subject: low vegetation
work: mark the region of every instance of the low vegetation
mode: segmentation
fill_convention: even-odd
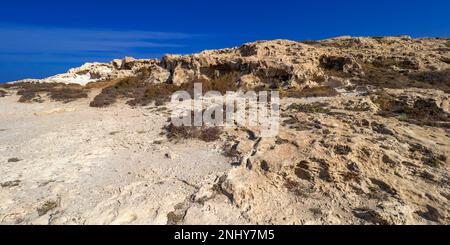
[[[43,94],[54,101],[58,101],[62,102],[67,103],[83,98],[88,98],[87,91],[83,86],[76,84],[49,83],[22,82],[21,83],[7,84],[2,87],[13,90],[17,90],[17,95],[20,95],[19,102],[24,103],[38,102],[40,103],[44,101]]]
[[[202,81],[203,89],[205,91],[217,91],[223,94],[224,94],[228,91],[237,91],[238,89],[237,83],[239,75],[239,74],[235,72],[231,72],[221,76],[215,79]]]
[[[436,126],[450,127],[450,115],[441,108],[440,108],[435,100],[430,98],[426,99],[418,97],[393,96],[384,91],[377,91],[371,95],[372,101],[379,106],[380,110],[379,114],[388,117],[395,117],[400,120],[419,125]]]
[[[292,104],[286,109],[297,112],[310,113],[322,113],[326,114],[331,112],[331,110],[325,107],[328,105],[324,103],[312,103],[310,104]]]
[[[139,76],[137,77],[130,77],[118,80],[105,87],[94,99],[90,104],[91,107],[106,107],[112,105],[119,99],[128,99],[127,104],[134,106],[140,105],[144,106],[149,104],[152,102],[157,102],[160,104],[168,100],[170,95],[181,88],[171,84],[155,84],[147,83],[144,77]]]
[[[176,126],[172,123],[164,128],[166,134],[168,138],[172,140],[189,139],[198,139],[207,142],[212,142],[218,140],[222,134],[222,130],[218,127],[206,127],[184,126]]]
[[[401,70],[393,70],[392,68],[374,64],[368,64],[366,63],[362,65],[364,76],[361,76],[357,83],[370,85],[381,88],[403,89],[412,87],[426,89],[438,89],[448,93],[450,92],[450,70],[421,72],[417,71],[408,72]]]
[[[104,81],[91,82],[85,85],[85,88],[88,89],[102,89],[107,87],[112,86],[118,81],[115,80],[102,80]]]
[[[320,86],[316,87],[308,87],[301,90],[291,90],[283,91],[281,94],[282,97],[304,98],[309,97],[333,97],[339,95],[339,93],[334,88],[327,86]]]
[[[46,214],[50,211],[58,207],[58,203],[54,201],[45,201],[41,206],[37,208],[37,212],[39,216],[42,216]]]
[[[216,79],[206,80],[208,79],[195,79],[188,83],[179,86],[168,83],[155,84],[146,81],[148,73],[144,72],[140,72],[140,75],[134,77],[130,77],[110,82],[102,89],[101,93],[94,98],[90,105],[93,107],[105,107],[114,104],[119,98],[128,99],[128,104],[134,106],[140,105],[144,106],[154,102],[158,105],[161,105],[170,100],[170,96],[177,91],[183,90],[193,94],[194,83],[202,83],[203,88],[203,92],[214,91],[218,91],[224,94],[227,91],[237,90],[236,79],[236,74],[232,73],[226,74]]]

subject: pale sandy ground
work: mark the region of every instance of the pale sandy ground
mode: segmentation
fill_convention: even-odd
[[[231,167],[228,159],[221,155],[219,145],[191,141],[187,144],[173,144],[160,134],[168,116],[149,107],[133,109],[122,103],[107,109],[95,109],[88,106],[88,99],[67,104],[48,102],[41,104],[19,104],[16,95],[0,99],[0,183],[10,183],[9,186],[0,188],[0,224],[167,224],[167,214],[174,211],[176,205],[186,200],[203,185],[213,182]],[[40,217],[38,211],[47,206],[56,206]],[[7,162],[12,158],[19,158],[19,162]]]
[[[294,103],[328,102],[335,113],[306,113],[282,110],[285,117],[278,138],[259,138],[257,129],[228,129],[216,143],[205,143],[192,139],[173,143],[161,134],[169,116],[167,108],[150,106],[133,108],[121,102],[104,109],[89,108],[92,97],[67,104],[52,102],[25,104],[18,103],[15,95],[0,98],[0,224],[297,224],[448,224],[450,220],[449,165],[450,134],[447,128],[428,127],[405,123],[393,118],[385,118],[375,114],[370,108],[363,111],[342,108],[351,101],[353,106],[375,106],[368,98],[349,93],[338,97],[281,100],[283,105]],[[223,157],[224,144],[227,139],[241,157],[237,160]],[[393,135],[383,134],[364,124],[364,120],[383,124]],[[435,166],[424,164],[424,158],[430,155],[446,157]],[[338,152],[336,146],[345,146],[351,151],[346,154]],[[424,147],[423,152],[410,151],[417,145]],[[430,96],[437,99],[441,93],[434,92]],[[296,130],[296,126],[309,128]],[[443,108],[448,112],[448,102]],[[250,137],[249,130],[257,136]],[[423,96],[427,91],[419,91]]]

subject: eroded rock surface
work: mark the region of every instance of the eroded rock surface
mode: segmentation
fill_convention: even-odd
[[[264,41],[245,44],[236,48],[206,51],[191,55],[166,55],[160,60],[139,60],[128,58],[107,63],[93,63],[47,79],[10,84],[0,90],[0,184],[0,223],[11,224],[428,224],[450,224],[450,63],[450,38],[417,38],[404,37],[342,37],[320,41],[297,42],[284,40]],[[163,96],[198,81],[220,91],[228,89],[258,89],[277,90],[281,92],[282,121],[279,135],[271,138],[261,138],[260,128],[215,129],[194,130],[170,127],[168,120],[170,113]]]

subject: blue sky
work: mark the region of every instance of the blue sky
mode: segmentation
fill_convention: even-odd
[[[109,0],[45,1],[30,1],[17,0],[2,2],[0,10],[0,82],[32,77],[40,78],[64,72],[70,68],[92,61],[108,61],[130,55],[139,58],[159,57],[166,53],[184,54],[197,52],[205,49],[222,48],[236,46],[246,42],[264,39],[290,39],[294,40],[319,39],[344,35],[365,36],[398,35],[408,34],[415,37],[432,36],[450,37],[450,2],[446,0],[432,0],[424,1],[348,0],[296,1],[292,0],[260,1],[231,0],[225,1],[181,1],[175,0],[165,1]]]

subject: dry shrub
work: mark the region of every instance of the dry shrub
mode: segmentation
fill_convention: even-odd
[[[382,67],[371,64],[362,64],[364,75],[356,82],[361,85],[371,85],[380,88],[402,89],[414,87],[416,88],[431,89],[438,89],[447,93],[450,92],[450,70],[421,72],[412,70],[412,73],[410,70],[396,71],[389,67]]]
[[[240,158],[242,154],[238,151],[238,143],[234,142],[226,141],[228,142],[224,144],[223,149],[223,155],[229,158],[236,159]]]
[[[107,87],[109,87],[114,85],[119,81],[115,80],[102,80],[104,81],[91,82],[85,85],[85,88],[88,89],[103,89]]]
[[[308,197],[310,193],[309,194],[310,190],[305,188],[305,187],[302,183],[289,179],[288,178],[284,184],[284,187],[290,192],[296,196],[303,197]]]
[[[164,84],[155,84],[148,87],[145,91],[143,97],[134,100],[129,102],[130,105],[145,105],[150,103],[153,101],[155,101],[157,105],[162,105],[166,102],[170,100],[170,96],[177,91],[181,90],[182,88],[176,85],[163,83]]]
[[[352,63],[352,60],[349,58],[347,57],[333,56],[322,55],[324,56],[320,57],[320,66],[325,69],[330,70],[340,71],[344,71],[344,66]]]
[[[434,88],[442,90],[447,93],[450,93],[450,69],[446,70],[440,71],[434,71],[418,72],[410,74],[409,77],[411,79],[431,86]]]
[[[224,94],[228,91],[236,91],[238,90],[237,83],[239,75],[235,72],[231,72],[210,81],[209,84],[204,84],[204,91],[216,91],[220,92]]]
[[[365,76],[358,82],[361,84],[366,84],[384,88],[403,88],[410,82],[408,78],[402,74],[396,71],[389,69],[380,67],[370,64],[365,64],[362,66]]]
[[[171,95],[177,91],[183,90],[188,92],[193,96],[194,84],[197,83],[202,83],[203,87],[203,92],[211,91],[212,90],[224,93],[228,91],[237,89],[236,81],[237,81],[235,73],[230,73],[213,80],[199,79],[178,86],[173,84],[166,83],[154,84],[146,82],[147,72],[140,72],[140,76],[124,78],[117,81],[109,81],[110,85],[102,89],[101,93],[95,97],[91,104],[92,107],[103,107],[108,106],[116,102],[118,98],[131,99],[126,103],[132,106],[136,106],[139,105],[144,106],[154,102],[158,105],[162,105],[166,102],[170,100]]]
[[[238,91],[238,83],[239,73],[234,72],[230,72],[220,76],[214,79],[209,79],[203,78],[195,79],[178,87],[179,90],[184,90],[188,92],[193,96],[194,85],[198,83],[202,84],[203,93],[206,93],[210,91],[217,91],[224,94],[229,91]]]
[[[319,103],[303,104],[292,104],[286,109],[291,110],[298,112],[311,113],[322,113],[326,114],[331,112],[331,110],[325,107],[328,106],[326,103],[321,103],[317,102]]]
[[[41,94],[46,94],[51,99],[55,101],[59,101],[67,103],[83,98],[88,98],[87,90],[80,85],[76,84],[50,83],[24,82],[9,84],[4,87],[11,89],[18,90],[17,95],[20,95],[19,102],[24,103],[39,102],[43,102]]]
[[[129,77],[110,82],[111,85],[104,88],[102,90],[94,99],[90,104],[91,107],[105,107],[113,104],[120,98],[129,98],[135,100],[139,99],[143,97],[147,86],[148,86],[144,81],[142,77]]]
[[[77,99],[86,98],[88,97],[87,93],[83,88],[79,87],[74,87],[66,86],[68,87],[64,87],[58,88],[53,90],[48,94],[51,99],[57,101],[61,101],[65,103],[71,102],[77,100]]]
[[[4,90],[0,89],[0,97],[5,97],[7,94],[8,93]]]
[[[117,93],[115,89],[113,88],[105,88],[100,92],[102,93],[98,94],[90,104],[91,107],[106,107],[111,105],[115,103],[117,99]]]
[[[102,90],[94,99],[90,104],[91,107],[105,107],[114,104],[117,100],[121,98],[126,99],[130,99],[127,104],[134,105],[140,104],[143,105],[147,105],[152,101],[145,100],[145,94],[148,88],[155,85],[150,83],[146,82],[149,76],[150,71],[146,68],[143,68],[137,71],[137,76],[122,78],[123,79],[108,80],[87,85],[88,88],[102,88]]]
[[[207,142],[211,142],[219,140],[223,130],[218,127],[206,127],[184,126],[175,126],[172,122],[164,128],[164,129],[168,138],[173,140],[188,139],[198,139]]]
[[[301,41],[301,43],[309,45],[314,45],[312,46],[316,45],[320,45],[320,42],[316,40],[303,40],[305,41]]]
[[[55,201],[46,201],[46,202],[41,205],[41,206],[37,208],[37,212],[39,216],[42,216],[46,214],[50,211],[58,207],[58,203]]]
[[[378,57],[372,64],[377,67],[385,68],[389,68],[394,66],[400,68],[405,69],[418,70],[419,68],[419,64],[415,60],[407,58],[391,57]]]
[[[282,92],[281,95],[284,97],[302,98],[307,97],[333,97],[339,95],[339,94],[334,88],[327,86],[320,86],[318,87],[311,87],[305,88],[302,90],[290,90]]]
[[[395,117],[400,120],[419,125],[433,126],[450,127],[449,123],[450,121],[450,115],[441,108],[440,108],[435,100],[430,98],[410,98],[403,96],[396,97],[385,92],[382,90],[374,93],[371,96],[372,101],[379,106],[380,110],[379,114],[388,117]]]
[[[354,182],[359,183],[361,182],[361,178],[359,174],[358,173],[350,172],[346,172],[341,174],[342,177],[345,182]]]
[[[205,127],[201,129],[201,134],[199,139],[200,139],[206,142],[212,142],[220,139],[220,137],[222,133],[222,129],[221,129],[218,127]]]

